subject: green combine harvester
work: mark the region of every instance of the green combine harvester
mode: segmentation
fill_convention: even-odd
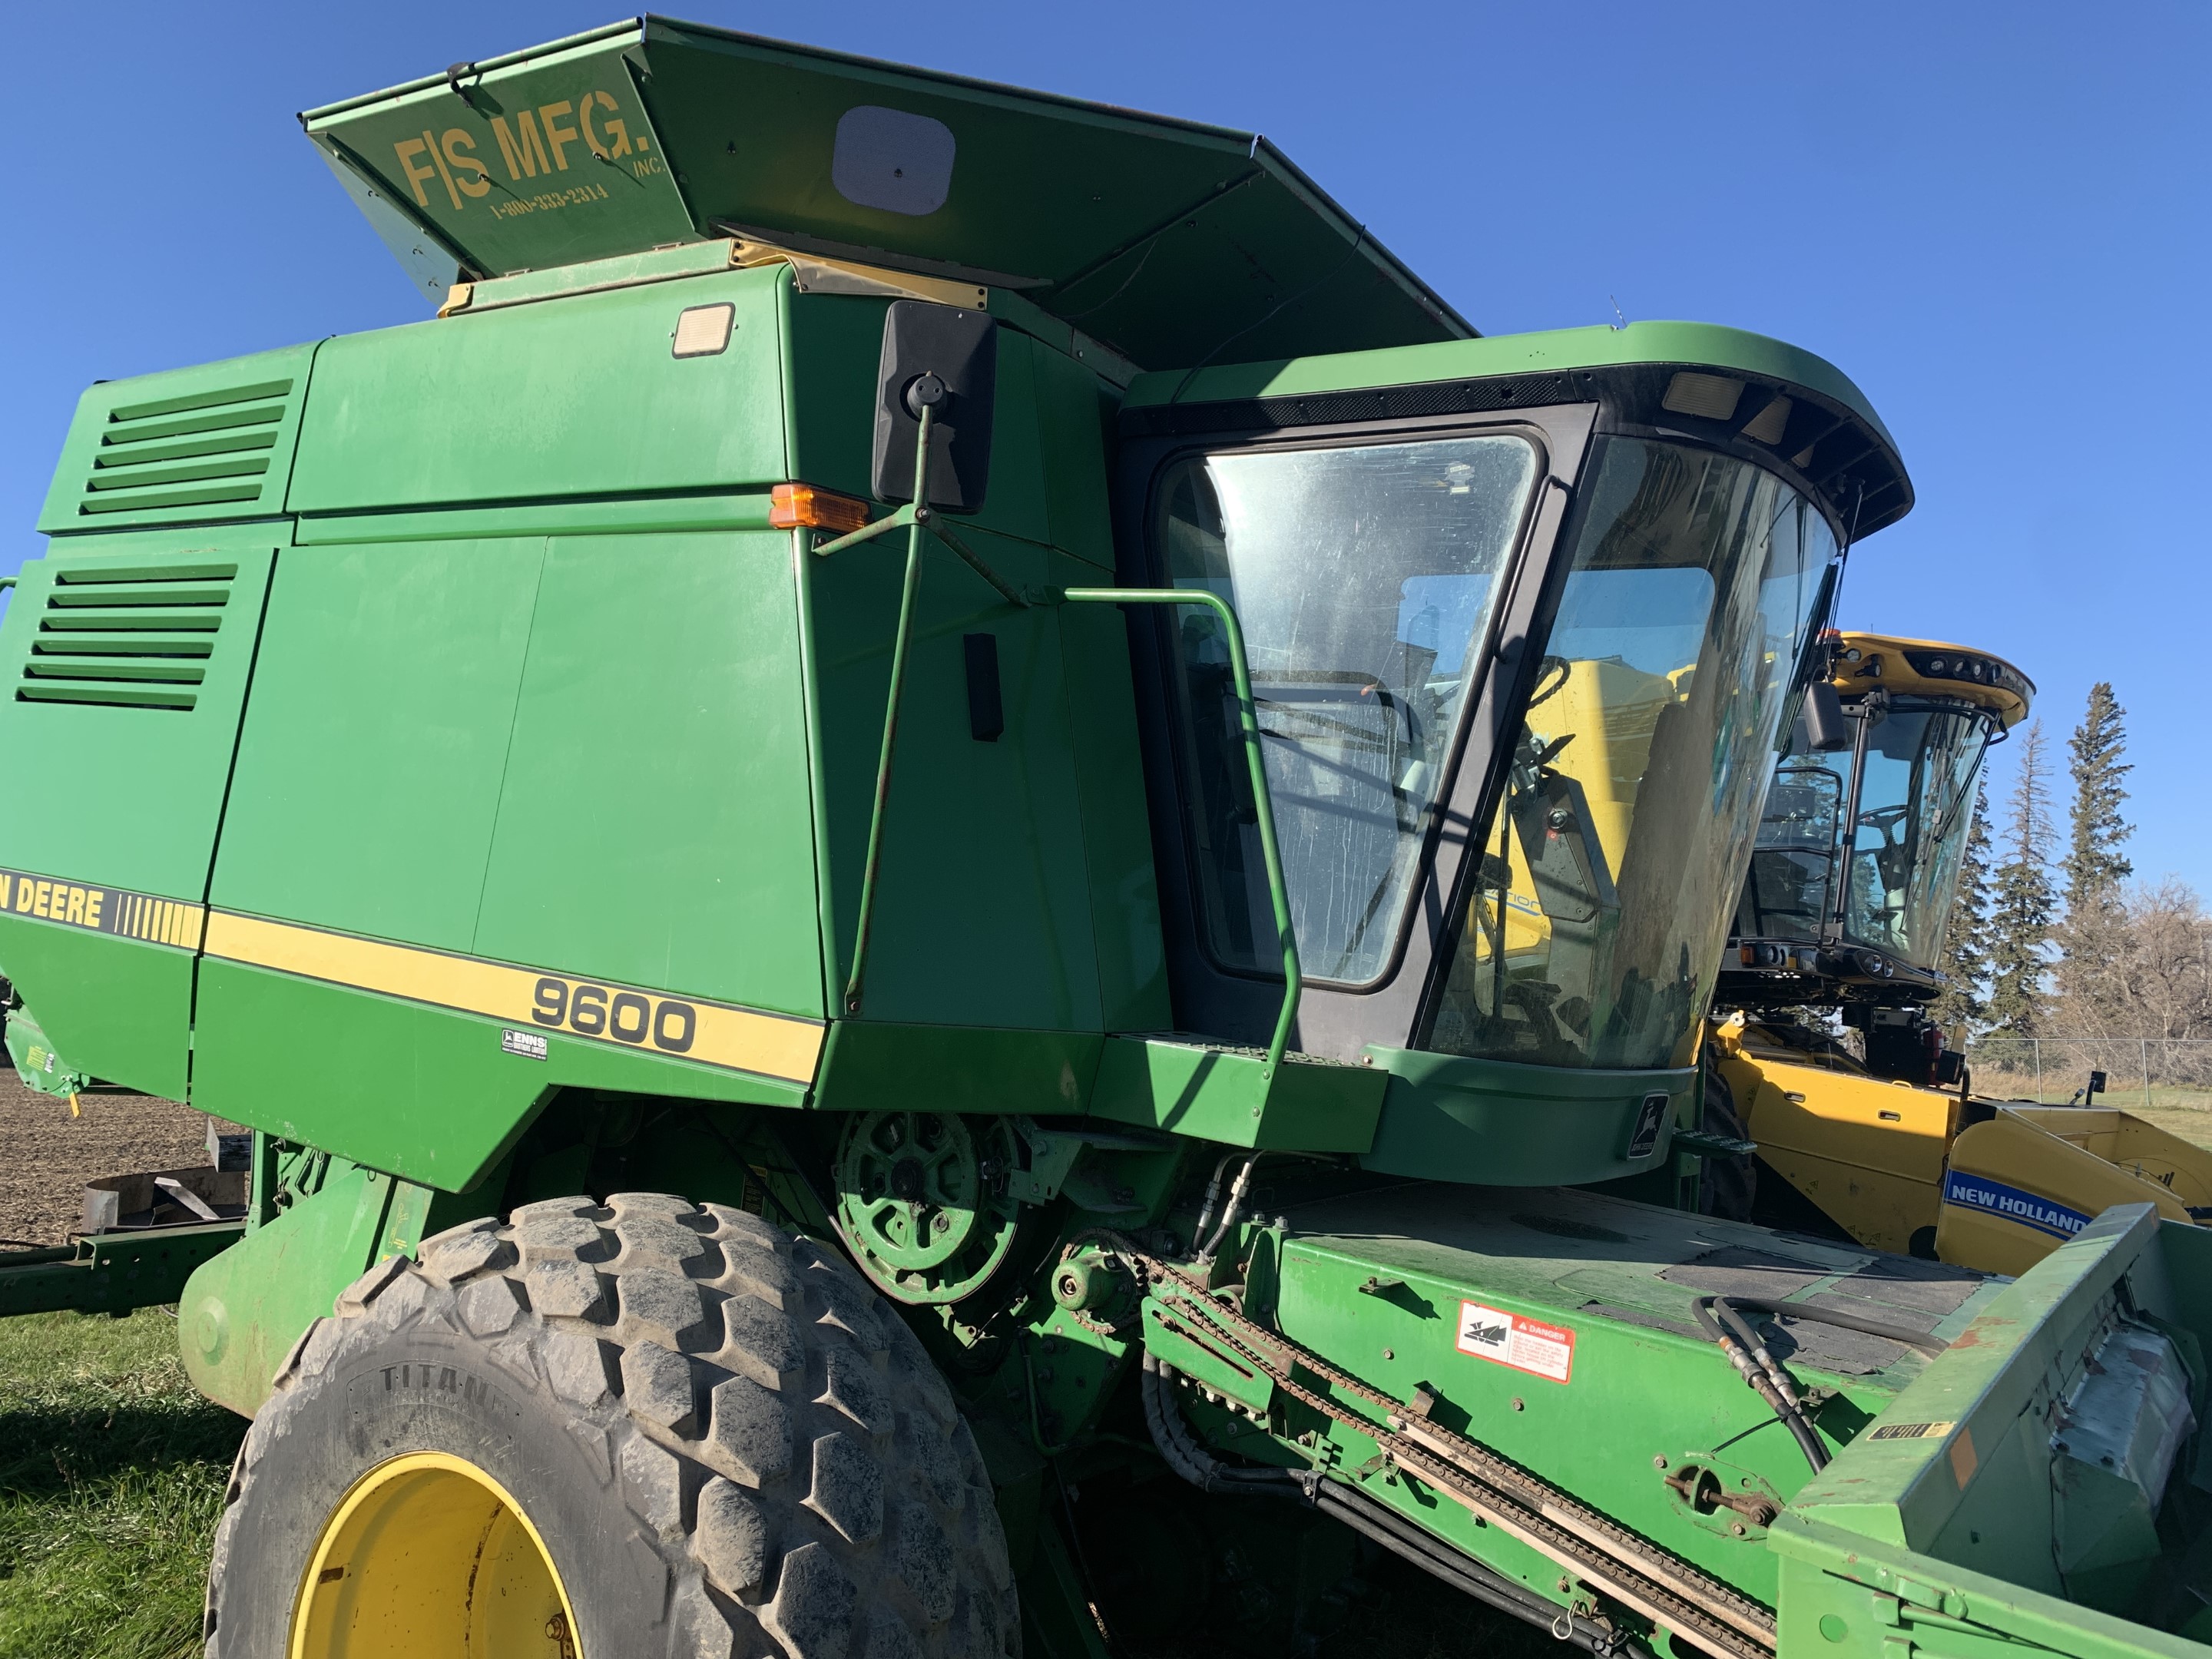
[[[1100,1631],[1186,1636],[1223,1608],[1261,1650],[1296,1650],[1354,1605],[1355,1534],[1589,1652],[1639,1659],[2186,1655],[2212,1628],[2203,1440],[2212,1235],[2116,1207],[2015,1280],[1698,1215],[1701,1168],[1743,1145],[1701,1126],[1698,1037],[1781,738],[1800,708],[1844,548],[1909,510],[1911,484],[1867,399],[1829,364],[1768,338],[1681,323],[1482,339],[1268,143],[1252,137],[648,18],[310,112],[307,135],[439,311],[414,325],[92,387],[82,402],[5,625],[4,750],[42,786],[0,800],[0,965],[41,1079],[166,1095],[253,1130],[234,1220],[186,1180],[63,1249],[0,1258],[0,1311],[177,1304],[184,1359],[208,1395],[252,1418],[214,1553],[205,1624],[211,1658],[1096,1656]]]

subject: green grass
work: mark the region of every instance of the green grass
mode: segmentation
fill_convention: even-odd
[[[161,1310],[146,1310],[124,1320],[63,1314],[0,1321],[0,1659],[181,1659],[198,1654],[204,1571],[226,1480],[246,1423],[193,1391],[177,1354],[177,1324]]]

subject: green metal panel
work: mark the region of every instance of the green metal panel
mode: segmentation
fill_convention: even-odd
[[[0,632],[0,666],[11,691],[0,703],[0,736],[18,786],[0,794],[0,842],[9,869],[33,878],[64,878],[104,901],[97,919],[34,916],[30,882],[16,880],[0,917],[0,963],[73,1068],[155,1094],[182,1098],[187,1077],[191,984],[191,953],[251,672],[273,550],[271,530],[227,527],[72,538],[25,567]],[[148,896],[182,902],[168,944],[119,936],[125,902]]]
[[[187,1370],[202,1393],[245,1416],[252,1416],[265,1400],[280,1364],[314,1319],[331,1313],[337,1297],[376,1261],[412,1250],[417,1242],[423,1206],[404,1201],[420,1192],[385,1173],[336,1166],[319,1191],[288,1207],[191,1273],[179,1302],[179,1348]]]
[[[445,247],[487,276],[643,249],[726,229],[792,246],[1018,289],[1143,362],[1196,362],[1235,337],[1248,355],[1465,337],[1468,325],[1261,137],[702,27],[652,19],[471,65],[454,81],[441,74],[307,114],[308,132],[337,164],[351,167]],[[623,136],[581,131],[585,99],[599,115],[625,122]],[[637,97],[652,116],[651,155],[638,151]],[[574,135],[556,155],[549,122]],[[525,146],[525,111],[545,153]]]
[[[1779,1611],[1783,1654],[1834,1653],[1841,1659],[1874,1659],[1906,1649],[1978,1656],[2056,1651],[2092,1659],[2204,1653],[2195,1641],[2061,1599],[2053,1549],[2063,1507],[2051,1443],[2065,1432],[2065,1404],[2124,1309],[2135,1307],[2187,1351],[2204,1340],[2203,1243],[2197,1229],[2160,1222],[2147,1205],[2111,1210],[1982,1306],[1972,1325],[1887,1411],[1887,1437],[1860,1436],[1798,1494],[1769,1539],[1782,1564]],[[2189,1482],[2191,1451],[2185,1447],[2171,1482]]]
[[[865,1015],[882,1022],[1094,1031],[1103,1029],[1092,914],[1058,623],[1053,607],[1012,608],[949,552],[933,545],[926,556],[888,806]],[[811,573],[812,641],[841,984],[849,963],[878,757],[902,559],[884,540],[817,560]],[[963,634],[994,635],[1004,695],[1006,732],[994,742],[979,742],[970,734]],[[1019,542],[964,528],[961,533],[1012,583],[1032,586],[1063,581],[1084,568]]]
[[[443,76],[362,107],[313,112],[305,118],[309,134],[333,161],[380,186],[386,200],[431,230],[444,246],[465,251],[473,268],[492,273],[563,264],[692,239],[691,218],[623,57],[638,32],[629,24],[480,66],[459,94]]]
[[[796,1107],[805,1097],[802,1087],[550,1033],[544,1060],[506,1050],[501,1020],[422,1006],[211,957],[201,965],[192,1102],[203,1110],[450,1192],[468,1188],[511,1146],[554,1089],[565,1086]]]
[[[1112,414],[1119,396],[1082,364],[1041,343],[1030,353],[1035,380],[1039,439],[1048,493],[1048,540],[1062,550],[1108,571],[1115,568],[1111,518],[1105,471],[1106,458],[1110,452]]]
[[[96,384],[82,394],[37,527],[48,534],[274,516],[282,511],[314,346],[310,343],[182,369]]]
[[[194,959],[190,950],[125,939],[13,915],[0,915],[0,969],[25,1000],[67,1065],[93,1076],[164,1098],[183,1099],[188,1089]]]
[[[832,1025],[814,1096],[814,1105],[832,1111],[872,1110],[899,1102],[927,1099],[957,1101],[963,1112],[1076,1114],[1085,1110],[1097,1069],[1101,1040],[1095,1032],[991,1029],[951,1025],[903,1025],[847,1018]]]
[[[889,305],[885,301],[848,295],[799,295],[787,283],[781,290],[785,406],[788,425],[788,471],[791,477],[866,500],[872,494],[873,428],[884,319]],[[994,414],[1007,414],[1002,399]]]
[[[851,296],[787,293],[787,398],[792,412],[792,477],[865,499],[872,495],[873,432],[885,301]],[[988,492],[981,511],[957,521],[1042,544],[1053,539],[1047,511],[1032,354],[1048,355],[1025,334],[1002,328],[1000,338]]]
[[[2051,1550],[2049,1417],[2054,1382],[2062,1398],[2109,1324],[2112,1288],[2158,1238],[2159,1222],[2150,1206],[2115,1207],[2007,1287],[1969,1333],[1898,1402],[1900,1418],[1947,1427],[1928,1437],[1856,1443],[1804,1492],[1797,1506],[1810,1520],[1970,1565],[1990,1564],[1964,1535],[1972,1530],[2017,1544],[2008,1576],[2056,1591]],[[2007,1538],[2025,1520],[2033,1536]]]
[[[459,951],[471,947],[545,543],[526,538],[290,550],[275,585],[256,694],[245,726],[212,891],[216,906]]]
[[[1615,366],[1681,363],[1724,372],[1732,369],[1806,386],[1849,407],[1893,449],[1896,446],[1865,396],[1849,378],[1826,361],[1779,340],[1735,329],[1701,323],[1650,321],[1615,328],[1602,325],[1332,355],[1247,361],[1188,372],[1169,369],[1144,375],[1129,386],[1125,408],[1136,409],[1172,404],[1199,404],[1261,398],[1296,398],[1377,387]]]
[[[295,513],[319,514],[500,500],[765,487],[785,477],[775,294],[786,275],[781,267],[667,282],[449,318],[328,341],[320,356],[289,505]],[[727,303],[736,307],[728,347],[718,355],[675,358],[671,343],[679,313],[688,307]]]
[[[82,1237],[69,1245],[52,1249],[0,1252],[0,1317],[66,1310],[121,1315],[137,1308],[176,1302],[188,1278],[203,1263],[237,1242],[244,1227],[240,1222]]]
[[[1102,605],[1061,607],[1057,622],[1067,679],[1066,700],[1081,801],[1084,861],[1091,904],[1102,1018],[1109,1031],[1161,1030],[1172,1025],[1157,884],[1136,727],[1127,626],[1119,611]]]
[[[1624,1177],[1657,1166],[1667,1156],[1668,1131],[1681,1115],[1698,1077],[1694,1069],[1638,1072],[1565,1069],[1370,1046],[1367,1052],[1392,1079],[1375,1141],[1362,1166],[1377,1172],[1498,1185],[1584,1184]],[[1626,1156],[1644,1101],[1654,1092],[1670,1097],[1660,1134],[1647,1155],[1632,1162]]]
[[[1223,1048],[1193,1040],[1115,1036],[1107,1040],[1091,1109],[1100,1117],[1232,1146],[1360,1153],[1372,1146],[1389,1077],[1379,1070],[1291,1054],[1270,1078],[1264,1050]]]
[[[811,812],[789,535],[769,531],[749,536],[599,536],[553,540],[545,557],[473,948],[477,954],[819,1018],[824,1014],[812,866]]]
[[[996,408],[1006,416],[1003,426],[994,418],[989,495],[975,522],[1006,534],[1044,544],[1053,541],[1041,444],[1041,413],[1035,358],[1047,354],[1030,336],[1001,328],[997,366]]]
[[[351,543],[460,540],[501,537],[757,530],[769,527],[770,497],[758,493],[717,493],[646,499],[590,499],[544,503],[511,503],[392,514],[370,512],[312,516],[298,521],[295,540],[301,545],[331,545]]]
[[[1274,1323],[1287,1336],[1400,1401],[1426,1384],[1437,1400],[1436,1419],[1560,1486],[1628,1528],[1771,1605],[1778,1566],[1758,1526],[1734,1531],[1731,1514],[1695,1516],[1663,1480],[1686,1461],[1717,1464],[1785,1503],[1809,1478],[1805,1456],[1712,1343],[1696,1334],[1691,1309],[1708,1261],[1747,1267],[1778,1247],[1804,1270],[1789,1299],[1926,1325],[1911,1285],[1886,1273],[1882,1257],[1793,1239],[1782,1246],[1759,1230],[1572,1191],[1490,1189],[1422,1183],[1289,1207],[1293,1232],[1264,1241],[1247,1286],[1275,1281]],[[1371,1462],[1373,1442],[1340,1427],[1322,1435],[1322,1463],[1468,1553],[1551,1595],[1559,1570],[1473,1520],[1466,1510]],[[1929,1363],[1910,1352],[1865,1374],[1828,1370],[1798,1352],[1790,1363],[1802,1386],[1835,1389],[1842,1397],[1821,1411],[1825,1432],[1856,1428],[1888,1410]],[[1462,1302],[1536,1322],[1567,1341],[1512,1364],[1510,1350],[1471,1352],[1461,1345]],[[1991,1304],[1995,1287],[1977,1291],[1936,1327],[1948,1336]],[[1171,1332],[1146,1319],[1146,1345],[1181,1368]]]
[[[0,630],[0,671],[9,688],[0,701],[0,744],[15,784],[0,794],[0,862],[13,869],[90,881],[195,902],[205,896],[208,866],[254,653],[265,584],[279,531],[229,526],[68,539],[24,567]],[[150,687],[191,707],[143,707],[125,702],[24,701],[60,691],[125,700]],[[52,673],[198,675],[196,680],[46,678]],[[149,833],[149,813],[158,813],[160,833]]]

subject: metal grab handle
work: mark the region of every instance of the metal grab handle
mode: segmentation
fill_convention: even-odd
[[[909,531],[899,613],[891,659],[890,684],[855,933],[853,963],[845,994],[845,1013],[856,1016],[861,1008],[863,981],[880,859],[914,609],[918,589],[927,497],[926,494],[933,405],[925,404],[920,411],[913,499],[899,514],[816,550],[823,554],[882,534],[902,522]]]
[[[1204,589],[1068,588],[1060,596],[1070,603],[1204,605],[1216,612],[1226,636],[1242,735],[1244,740],[1263,860],[1282,953],[1286,992],[1267,1053],[1266,1075],[1271,1081],[1285,1052],[1302,994],[1302,975],[1264,763],[1255,704],[1241,626],[1231,605],[1218,595]]]
[[[1035,601],[1009,584],[947,526],[927,502],[927,487],[934,404],[924,404],[920,410],[912,500],[885,518],[811,550],[819,557],[869,542],[903,526],[908,532],[898,619],[894,640],[890,684],[863,875],[852,963],[844,998],[844,1012],[856,1016],[861,1010],[864,982],[909,644],[920,578],[924,532],[934,534],[1012,605],[1028,609]]]

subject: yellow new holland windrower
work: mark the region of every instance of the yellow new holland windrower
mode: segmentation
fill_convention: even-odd
[[[1482,338],[1262,138],[647,17],[311,112],[307,135],[438,305],[419,323],[91,387],[82,399],[0,642],[0,742],[47,790],[0,798],[0,966],[60,1066],[251,1126],[245,1216],[0,1260],[0,1310],[177,1302],[185,1363],[210,1395],[252,1416],[213,1558],[204,1635],[210,1658],[981,1659],[1099,1653],[1101,1626],[1296,1648],[1348,1620],[1359,1540],[1589,1652],[1644,1659],[2190,1655],[2212,1627],[2202,1441],[2212,1235],[2114,1208],[2016,1281],[1701,1215],[1698,1030],[1784,733],[1802,703],[1844,544],[1907,513],[1912,485],[1869,399],[1833,366],[1774,340],[1692,323]]]
[[[1939,642],[1848,632],[1830,641],[1827,690],[1779,765],[1716,988],[1715,1058],[1727,1108],[1759,1149],[1759,1197],[1747,1210],[1771,1224],[1810,1227],[1881,1248],[2002,1273],[2020,1273],[2113,1204],[2147,1203],[2178,1222],[2212,1213],[2212,1155],[2130,1114],[2103,1107],[2051,1107],[1976,1097],[1963,1058],[1927,1011],[1943,984],[1938,966],[1988,748],[2026,716],[2034,687],[2015,667],[1989,653]],[[1836,1012],[1859,1039],[1856,1055],[1804,1013]]]

